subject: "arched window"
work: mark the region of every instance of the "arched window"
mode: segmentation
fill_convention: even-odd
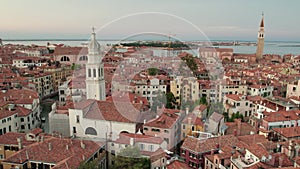
[[[97,131],[93,128],[92,127],[88,127],[85,131],[85,134],[93,135],[97,135]]]
[[[66,61],[70,61],[69,57],[65,56],[64,55],[61,59],[61,61],[64,61],[62,62]]]
[[[79,61],[84,61],[88,60],[88,57],[86,56],[80,56]]]

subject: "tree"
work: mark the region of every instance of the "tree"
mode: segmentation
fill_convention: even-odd
[[[171,109],[175,109],[175,108],[177,105],[176,99],[172,92],[168,92],[167,94],[166,92],[166,97],[167,103],[166,104],[166,108]]]
[[[151,76],[157,75],[159,72],[160,71],[156,68],[149,68],[148,70],[148,74]]]
[[[234,119],[242,119],[240,120],[244,121],[244,116],[238,112],[237,113],[233,113],[232,115],[228,120],[228,122],[234,122]]]
[[[200,102],[198,103],[203,104],[207,105],[207,102],[206,97],[201,97]]]
[[[79,167],[77,168],[80,169],[100,169],[100,165],[99,167],[98,163],[96,159],[88,162],[81,162]]]
[[[124,149],[116,156],[114,158],[115,163],[114,164],[111,168],[114,169],[119,169],[123,168],[130,169],[146,169],[150,168],[151,164],[150,159],[144,158],[141,157],[140,151],[137,147],[133,146],[134,147],[130,146]]]

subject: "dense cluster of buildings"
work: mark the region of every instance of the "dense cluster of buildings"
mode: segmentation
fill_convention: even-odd
[[[299,56],[289,55],[284,56],[263,54],[264,44],[264,18],[262,18],[258,34],[257,50],[255,54],[244,54],[236,53],[230,48],[201,47],[196,57],[182,51],[177,57],[158,57],[148,48],[125,47],[120,53],[117,48],[105,51],[96,40],[96,35],[93,31],[89,44],[83,47],[73,47],[49,44],[45,46],[30,46],[6,44],[0,46],[0,123],[0,169],[17,168],[41,168],[52,169],[76,168],[84,162],[96,160],[100,168],[108,168],[116,163],[115,159],[125,148],[138,147],[141,156],[150,159],[152,169],[167,168],[204,168],[211,169],[220,168],[225,169],[258,168],[295,168],[300,166],[299,156],[300,142],[300,81]],[[48,133],[40,129],[42,121],[41,112],[41,104],[45,99],[58,94],[58,99],[52,106],[48,117],[49,125]]]

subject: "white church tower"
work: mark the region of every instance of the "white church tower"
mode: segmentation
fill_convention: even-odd
[[[104,100],[106,99],[105,85],[104,74],[104,65],[102,62],[102,58],[100,48],[100,44],[97,42],[96,37],[96,33],[94,32],[94,28],[91,36],[91,40],[88,46],[88,62],[86,66],[86,91],[87,99]]]

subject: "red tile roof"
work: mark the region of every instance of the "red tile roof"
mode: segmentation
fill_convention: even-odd
[[[176,114],[175,114],[174,110],[171,110],[165,109],[161,115],[157,118],[151,120],[144,124],[145,127],[153,127],[169,129],[172,128],[179,119],[179,116]]]
[[[3,135],[0,135],[0,145],[18,145],[17,138],[21,138],[23,146],[27,146],[34,143],[34,141],[27,141],[25,137],[26,137],[26,134],[25,133],[9,132]]]
[[[221,148],[225,146],[232,146],[237,144],[238,143],[238,139],[235,136],[231,135],[224,135],[222,136],[209,138],[204,140],[201,140],[197,138],[191,137],[187,137],[184,141],[181,147],[183,149],[194,152],[199,153],[208,152],[212,150],[213,149]]]
[[[120,102],[102,101],[90,100],[87,100],[76,103],[74,106],[76,110],[77,109],[83,110],[84,118],[93,119],[122,122],[129,123],[134,123],[140,120],[142,111],[143,105],[138,103],[137,104],[133,104],[126,102]]]
[[[296,127],[280,128],[275,128],[271,129],[273,130],[280,135],[281,135],[287,138],[299,137],[300,135],[300,126],[298,126]]]
[[[191,124],[201,126],[203,127],[204,125],[204,123],[203,123],[201,118],[200,118],[196,115],[194,113],[190,113],[183,119],[182,123],[184,124],[188,124],[190,118],[191,122]]]
[[[167,167],[167,169],[187,169],[190,167],[183,161],[175,160],[173,161],[165,167]]]
[[[59,166],[64,164],[60,162],[64,161],[68,164],[69,168],[74,168],[74,169],[78,167],[81,161],[87,160],[91,157],[102,147],[104,143],[97,142],[85,140],[82,143],[86,146],[83,148],[81,147],[81,141],[73,139],[57,138],[53,137],[41,142],[37,142],[28,146],[9,157],[3,162],[14,163],[23,163],[28,160],[33,161],[37,161],[41,162],[46,163],[58,164],[57,168],[61,168]]]
[[[33,111],[26,108],[19,106],[18,106],[15,108],[19,110],[18,113],[19,118],[20,117],[24,117],[30,115],[32,112]]]
[[[269,115],[263,118],[264,121],[271,122],[285,121],[296,120],[300,120],[299,114],[300,116],[300,110],[293,110],[291,111],[279,111],[270,113]]]
[[[157,137],[146,135],[141,134],[125,133],[121,133],[120,132],[119,137],[115,142],[117,143],[130,145],[130,138],[133,138],[134,139],[134,143],[138,143],[139,142],[144,143],[161,144],[163,141],[163,139],[159,137]]]

